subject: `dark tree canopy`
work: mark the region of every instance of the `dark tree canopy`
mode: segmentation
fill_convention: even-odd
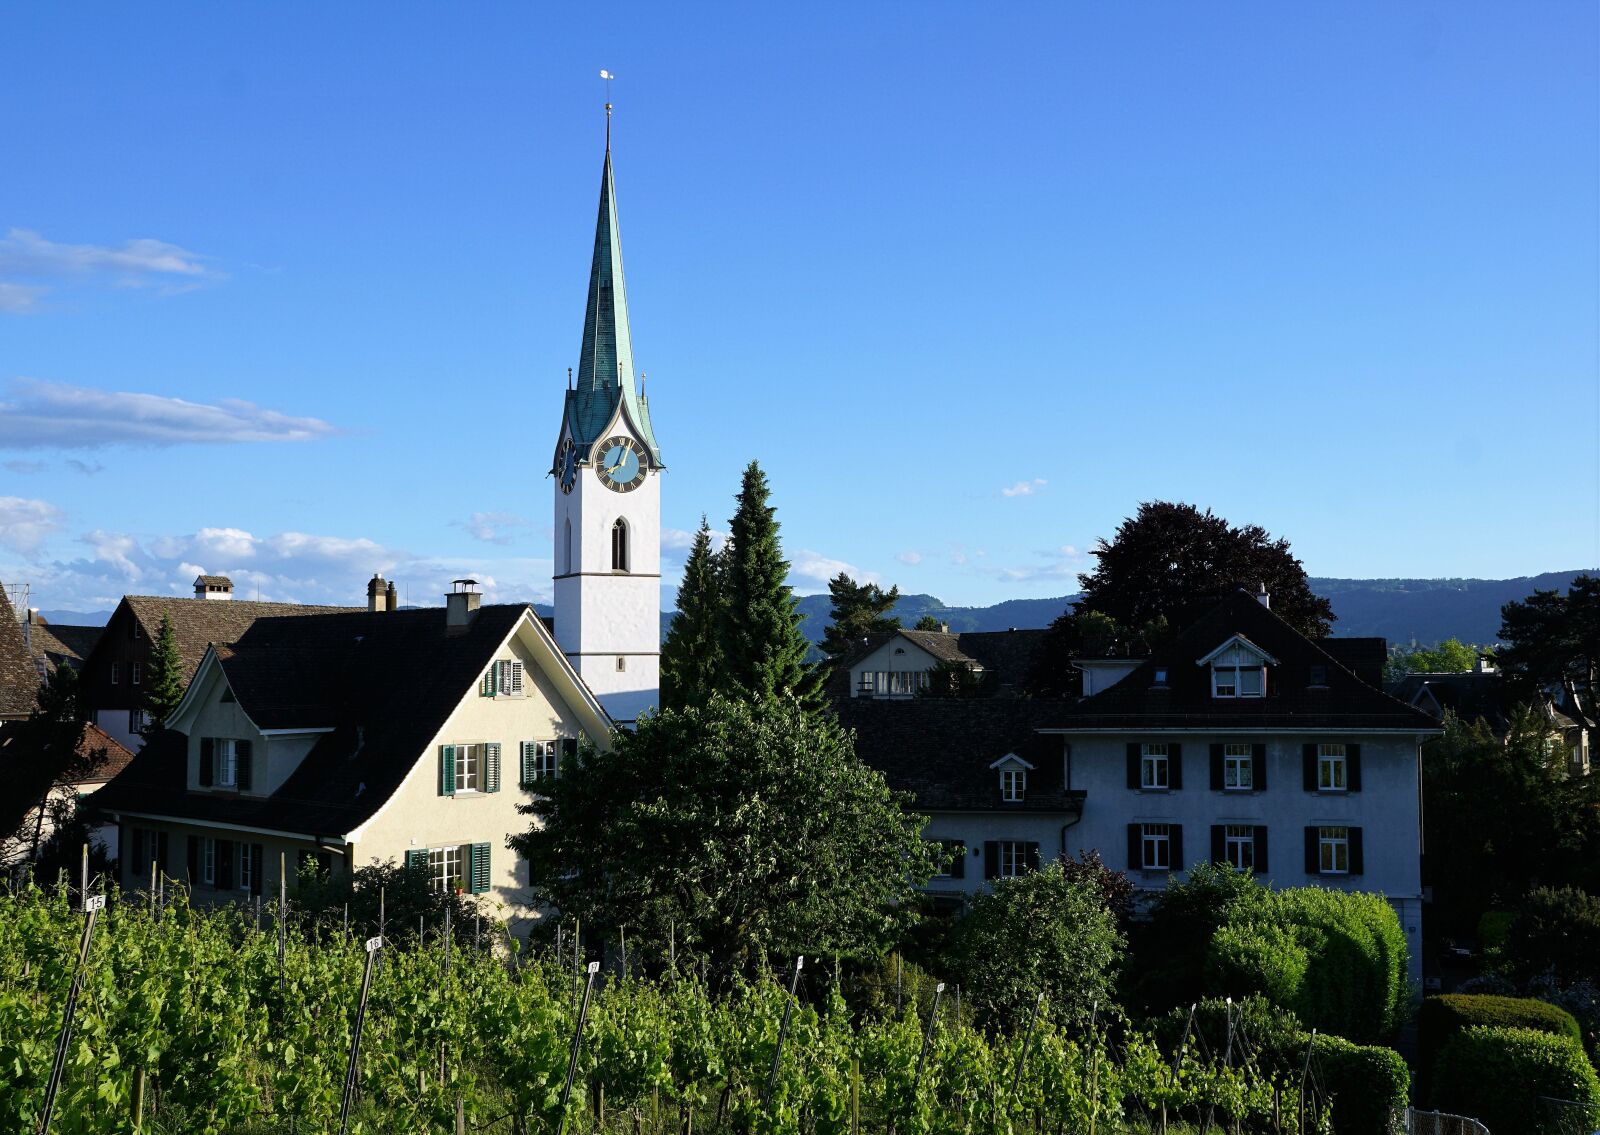
[[[1184,503],[1158,501],[1141,504],[1135,516],[1122,522],[1112,542],[1102,538],[1093,552],[1099,562],[1095,570],[1079,577],[1083,591],[1077,610],[1101,612],[1125,627],[1142,627],[1164,617],[1174,630],[1181,630],[1219,598],[1241,587],[1253,593],[1263,585],[1271,595],[1272,610],[1306,636],[1316,638],[1327,635],[1335,618],[1330,602],[1312,591],[1303,567],[1284,539],[1275,539],[1257,525],[1233,527],[1223,518]]]
[[[7,766],[0,770],[0,816],[9,830],[0,833],[5,843],[33,859],[37,859],[50,827],[71,822],[76,806],[68,790],[93,776],[108,760],[105,748],[89,748],[82,744],[85,720],[77,673],[66,665],[56,666],[38,688],[28,722],[17,728],[17,736],[9,750]]]
[[[1143,628],[1131,631],[1103,612],[1079,609],[1067,611],[1053,621],[1036,647],[1028,680],[1028,689],[1036,697],[1075,698],[1081,695],[1083,673],[1071,664],[1074,659],[1119,657],[1139,657],[1168,636],[1169,629],[1165,620],[1159,618]]]
[[[721,630],[726,601],[721,556],[712,549],[710,528],[704,516],[694,540],[677,597],[676,612],[661,650],[660,706],[675,709],[686,705],[701,704],[719,688],[723,664]]]
[[[941,632],[945,630],[945,625],[937,618],[930,614],[923,614],[918,620],[913,629],[924,632]]]
[[[663,953],[670,933],[680,949],[701,956],[720,975],[754,971],[764,955],[827,954],[864,957],[889,946],[913,916],[915,891],[933,872],[938,847],[921,839],[922,817],[855,756],[851,738],[830,715],[808,713],[791,699],[735,700],[716,695],[704,704],[642,718],[636,732],[617,731],[609,751],[587,750],[523,810],[541,822],[509,844],[529,862],[530,882],[539,899],[605,932],[625,927],[629,941]]]
[[[893,585],[887,592],[875,583],[857,583],[842,570],[828,585],[831,599],[831,618],[821,644],[821,649],[831,662],[837,662],[862,642],[867,635],[900,629],[901,619],[890,614],[900,598],[898,587]]]
[[[1575,578],[1565,596],[1555,590],[1536,590],[1527,600],[1511,602],[1502,608],[1501,640],[1508,645],[1496,653],[1496,662],[1513,686],[1527,697],[1535,697],[1542,690],[1561,687],[1568,695],[1568,704],[1580,704],[1593,719],[1592,699],[1600,688],[1600,576],[1581,575]]]
[[[725,595],[721,639],[724,670],[722,687],[756,700],[790,696],[811,707],[820,704],[821,670],[805,662],[811,645],[798,628],[801,618],[787,580],[789,565],[783,558],[774,507],[769,503],[768,479],[753,460],[745,471],[735,514],[730,524],[730,539],[722,554],[725,567]]]

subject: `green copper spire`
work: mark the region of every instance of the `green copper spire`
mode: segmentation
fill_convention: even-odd
[[[649,450],[655,466],[663,465],[651,426],[647,401],[641,396],[636,383],[617,212],[610,142],[610,107],[608,103],[606,148],[603,165],[597,224],[576,385],[567,395],[567,420],[580,450],[579,460],[587,459],[589,446],[606,430],[620,402],[629,421]]]

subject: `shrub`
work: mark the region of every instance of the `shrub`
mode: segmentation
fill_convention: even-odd
[[[1508,936],[1506,955],[1515,971],[1526,979],[1551,970],[1562,984],[1600,980],[1600,899],[1574,887],[1534,889],[1523,900]]]
[[[1337,1036],[1317,1034],[1313,1042],[1313,1057],[1332,1104],[1333,1132],[1337,1135],[1372,1135],[1386,1130],[1391,1108],[1406,1106],[1409,1097],[1410,1074],[1403,1058],[1392,1049],[1376,1046],[1362,1046]]]
[[[1583,1038],[1578,1022],[1571,1014],[1556,1006],[1535,999],[1485,995],[1449,994],[1429,997],[1424,1001],[1419,1017],[1420,1068],[1428,1069],[1451,1037],[1466,1028],[1477,1025],[1525,1028],[1567,1037],[1581,1043]]]
[[[1482,913],[1477,925],[1477,935],[1480,946],[1487,955],[1499,956],[1507,944],[1510,930],[1516,917],[1515,912],[1502,910],[1490,910]]]
[[[1453,1035],[1440,1053],[1433,1074],[1433,1103],[1435,1107],[1478,1118],[1493,1132],[1515,1132],[1530,1135],[1554,1135],[1573,1128],[1574,1115],[1555,1113],[1540,1101],[1542,1096],[1586,1105],[1590,1113],[1583,1121],[1592,1126],[1600,1117],[1600,1084],[1580,1045],[1568,1037],[1526,1028],[1471,1026]]]
[[[1300,1001],[1310,959],[1308,952],[1292,928],[1260,923],[1221,926],[1212,937],[1206,960],[1206,985],[1213,993],[1238,998],[1259,994],[1278,1006],[1291,1007]]]

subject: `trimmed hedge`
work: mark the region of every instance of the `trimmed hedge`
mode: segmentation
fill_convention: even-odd
[[[1488,995],[1449,994],[1429,997],[1424,1001],[1418,1019],[1421,1069],[1429,1069],[1446,1043],[1457,1033],[1471,1026],[1489,1026],[1526,1028],[1566,1037],[1581,1044],[1583,1038],[1579,1024],[1571,1014],[1556,1006],[1536,999]]]
[[[1540,1102],[1541,1096],[1588,1105],[1591,1111],[1585,1122],[1591,1129],[1600,1119],[1600,1083],[1580,1044],[1569,1037],[1528,1028],[1470,1026],[1451,1037],[1439,1055],[1433,1075],[1433,1106],[1479,1119],[1492,1131],[1525,1135],[1558,1135],[1575,1129],[1573,1108],[1552,1109]]]
[[[1388,1047],[1358,1045],[1340,1037],[1317,1034],[1313,1042],[1313,1057],[1317,1064],[1322,1082],[1332,1101],[1333,1135],[1375,1135],[1386,1130],[1391,1108],[1407,1106],[1411,1075],[1401,1055]]]
[[[1210,992],[1240,996],[1261,994],[1294,1013],[1308,1026],[1361,1043],[1377,1041],[1399,1028],[1409,1010],[1408,953],[1404,934],[1393,908],[1379,895],[1305,887],[1267,893],[1261,902],[1245,908],[1213,935],[1207,951],[1205,971]]]

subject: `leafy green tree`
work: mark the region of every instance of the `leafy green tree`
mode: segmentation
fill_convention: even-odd
[[[0,815],[5,821],[6,854],[38,859],[48,834],[56,825],[71,823],[75,808],[71,789],[94,775],[107,759],[106,749],[82,745],[85,720],[77,673],[65,665],[54,668],[36,690],[34,707],[27,722],[18,725],[0,781]]]
[[[1083,591],[1077,610],[1102,612],[1124,626],[1141,627],[1160,617],[1177,629],[1186,626],[1219,598],[1241,587],[1253,593],[1263,584],[1271,594],[1272,611],[1310,638],[1326,636],[1335,617],[1330,602],[1312,591],[1303,567],[1283,538],[1275,540],[1258,525],[1232,526],[1223,518],[1185,503],[1147,502],[1119,526],[1113,541],[1100,540],[1092,553],[1099,562],[1094,571],[1079,576]]]
[[[410,866],[374,861],[363,867],[333,875],[319,867],[315,858],[308,855],[293,872],[294,885],[290,895],[294,910],[312,924],[339,927],[348,915],[349,926],[378,928],[380,910],[384,917],[383,928],[387,940],[396,943],[415,941],[420,923],[429,938],[441,933],[448,909],[454,938],[464,945],[474,940],[474,915],[480,911],[473,897],[456,891],[437,891],[431,885],[427,866]]]
[[[1153,898],[1149,920],[1131,927],[1137,964],[1130,969],[1127,994],[1130,1002],[1151,1012],[1164,1011],[1175,1005],[1192,1003],[1206,992],[1205,970],[1211,939],[1218,929],[1237,914],[1259,908],[1267,892],[1248,872],[1237,871],[1227,864],[1194,863],[1184,881],[1173,880]]]
[[[1043,869],[1000,880],[992,892],[977,897],[968,915],[957,924],[951,940],[951,967],[969,995],[981,1022],[1007,1029],[1024,1028],[1039,993],[1045,994],[1047,1011],[1063,1026],[1086,1027],[1095,1002],[1107,1011],[1113,1004],[1114,981],[1126,942],[1100,890],[1091,879],[1069,879],[1058,862]]]
[[[725,601],[721,633],[723,670],[722,687],[756,700],[788,696],[810,707],[820,707],[821,670],[805,662],[811,645],[798,628],[802,617],[796,610],[796,600],[786,582],[789,566],[782,555],[779,533],[766,476],[753,460],[744,472],[736,513],[730,523],[730,540],[723,553],[726,568]]]
[[[1510,683],[1529,698],[1550,687],[1561,687],[1568,695],[1568,704],[1589,705],[1600,685],[1600,576],[1576,576],[1565,595],[1555,590],[1536,590],[1527,600],[1510,602],[1502,608],[1501,640],[1507,645],[1497,653],[1497,663]]]
[[[694,540],[676,600],[676,612],[661,650],[660,705],[675,708],[702,703],[719,688],[723,667],[721,629],[726,604],[721,556],[713,550],[710,528],[704,516]]]
[[[924,632],[944,632],[945,624],[931,614],[925,614],[919,618],[913,629]]]
[[[174,630],[168,613],[163,612],[160,627],[153,646],[147,673],[145,703],[146,719],[145,736],[151,736],[161,730],[181,701],[185,691],[186,672],[176,644]]]
[[[1509,936],[1506,956],[1516,974],[1525,979],[1551,974],[1560,985],[1571,985],[1579,982],[1600,983],[1600,899],[1576,887],[1534,888],[1520,903]]]
[[[1386,682],[1394,682],[1410,674],[1464,673],[1473,671],[1484,649],[1474,644],[1463,643],[1457,638],[1451,637],[1431,647],[1411,646],[1392,646],[1385,666],[1384,677]]]
[[[660,957],[671,934],[680,950],[701,955],[719,975],[754,971],[765,957],[820,953],[842,956],[870,956],[897,939],[913,917],[915,892],[936,867],[937,847],[919,836],[924,819],[908,811],[909,799],[890,792],[881,775],[855,757],[851,738],[830,715],[808,713],[792,699],[756,701],[714,695],[703,705],[669,709],[641,721],[636,732],[615,733],[608,751],[587,750],[523,810],[539,823],[509,842],[529,862],[530,882],[538,898],[598,929],[626,928],[630,944]]]
[[[869,635],[900,629],[901,619],[890,614],[901,597],[897,585],[885,592],[879,585],[869,582],[857,583],[846,573],[842,571],[828,583],[831,600],[831,621],[824,633],[821,648],[831,662],[836,663],[860,644]]]

